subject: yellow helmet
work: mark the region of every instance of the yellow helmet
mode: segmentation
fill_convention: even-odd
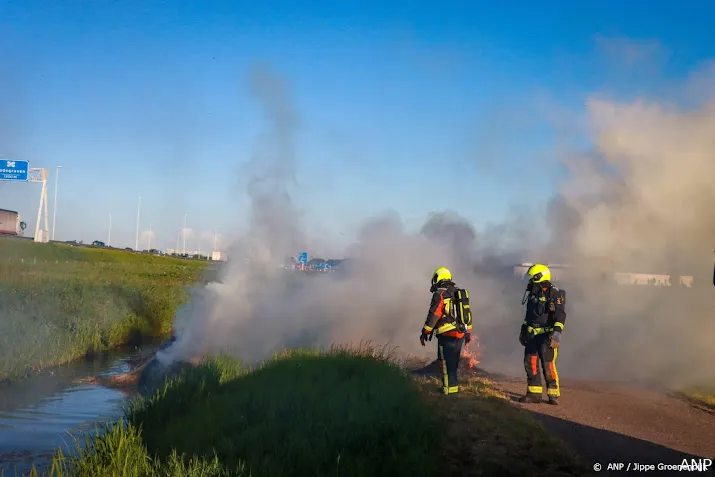
[[[534,283],[538,283],[551,280],[551,273],[548,267],[542,264],[535,264],[528,269],[526,273],[530,276],[530,280]]]
[[[434,271],[431,282],[432,285],[435,285],[440,282],[445,280],[452,281],[452,275],[450,270],[444,267],[439,267]]]

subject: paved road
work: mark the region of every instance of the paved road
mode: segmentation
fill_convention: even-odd
[[[546,404],[516,404],[529,411],[550,430],[571,444],[589,465],[598,463],[604,466],[603,475],[643,475],[643,472],[624,471],[608,473],[604,470],[609,462],[635,463],[656,465],[656,470],[647,473],[658,475],[688,475],[692,472],[657,472],[657,463],[680,464],[684,459],[699,458],[715,459],[715,413],[693,407],[679,399],[657,390],[629,387],[618,384],[565,380],[561,383],[562,395],[560,406]],[[525,390],[525,380],[491,376],[502,391],[515,401]],[[712,467],[705,475],[715,475]]]

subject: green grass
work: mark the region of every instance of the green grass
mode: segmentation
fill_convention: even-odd
[[[149,400],[138,399],[128,412],[129,425],[116,424],[88,443],[89,452],[81,452],[79,457],[64,462],[57,455],[54,476],[64,467],[79,476],[131,475],[160,476],[175,475],[300,476],[429,476],[438,471],[438,463],[429,456],[439,444],[439,427],[427,404],[421,399],[418,385],[400,368],[366,347],[360,350],[296,351],[273,359],[252,372],[227,357],[212,358],[173,381]]]
[[[164,337],[170,332],[175,309],[187,298],[186,286],[198,281],[207,263],[130,253],[124,251],[75,247],[59,244],[39,244],[29,241],[0,238],[0,381],[19,378],[34,370],[71,361],[86,355],[148,339]]]
[[[149,399],[138,399],[127,409],[127,423],[114,424],[84,441],[70,457],[57,452],[49,476],[72,475],[82,477],[117,476],[236,476],[273,477],[304,476],[457,476],[588,475],[588,471],[565,445],[548,434],[528,413],[511,404],[485,380],[471,380],[460,396],[440,396],[436,380],[414,379],[394,360],[377,350],[365,347],[357,350],[295,351],[274,358],[256,370],[243,370],[238,363],[226,357],[210,358],[171,382]]]

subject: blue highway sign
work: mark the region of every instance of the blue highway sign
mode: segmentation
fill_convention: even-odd
[[[29,167],[29,162],[20,160],[0,160],[0,180],[13,181],[28,181]]]

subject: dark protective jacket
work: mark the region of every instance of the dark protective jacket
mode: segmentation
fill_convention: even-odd
[[[451,281],[443,281],[438,283],[436,288],[433,293],[427,317],[423,328],[427,333],[434,331],[436,335],[451,336],[457,338],[463,338],[465,333],[457,331],[455,319],[445,311],[450,309],[451,303],[456,287],[455,283]],[[472,328],[470,324],[467,331],[471,334]]]
[[[560,290],[548,281],[542,283],[534,284],[527,299],[525,319],[522,325],[521,333],[527,332],[530,336],[535,336],[554,331],[563,331],[566,319],[565,302],[565,293]]]

